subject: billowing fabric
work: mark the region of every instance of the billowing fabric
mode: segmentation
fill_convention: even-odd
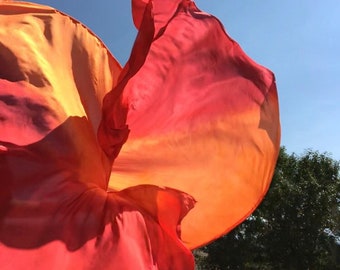
[[[141,185],[119,192],[106,192],[111,168],[111,161],[102,150],[97,142],[96,133],[101,117],[102,102],[104,95],[116,85],[121,68],[99,39],[77,21],[51,8],[27,3],[0,4],[0,175],[1,179],[0,200],[0,269],[128,269],[194,269],[193,255],[179,239],[179,223],[195,202],[191,196],[169,188]],[[117,154],[128,133],[126,127],[110,139]]]
[[[122,92],[120,101],[127,109],[126,123],[130,130],[129,138],[114,163],[109,185],[112,189],[121,189],[138,184],[149,184],[172,187],[190,194],[198,201],[195,207],[182,222],[182,239],[188,247],[195,248],[221,236],[243,221],[253,211],[263,198],[270,184],[280,144],[280,129],[277,93],[273,74],[267,69],[253,62],[225,32],[220,22],[214,17],[201,11],[190,1],[153,1],[146,5],[145,1],[135,0],[133,13],[139,32],[132,54],[121,81],[115,89]],[[112,92],[104,100],[104,127],[121,128],[121,124],[114,120],[117,110],[111,103]],[[169,3],[169,10],[164,7]],[[100,128],[99,134],[104,133]]]
[[[207,243],[227,232],[245,219],[260,202],[269,186],[278,152],[280,133],[277,96],[273,73],[249,59],[235,42],[228,37],[217,19],[200,11],[191,1],[175,0],[132,0],[134,22],[139,31],[130,59],[123,69],[99,39],[82,24],[53,8],[29,3],[0,1],[0,184],[0,269],[184,269],[194,269],[194,262],[190,249]]]

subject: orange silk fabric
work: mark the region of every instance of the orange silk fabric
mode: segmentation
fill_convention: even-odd
[[[99,39],[83,25],[70,17],[52,8],[30,3],[0,1],[0,191],[0,269],[186,269],[194,269],[194,262],[190,249],[203,245],[228,232],[246,218],[262,200],[269,186],[279,149],[280,130],[277,93],[273,74],[247,57],[235,41],[228,37],[219,21],[214,17],[199,10],[190,0],[132,0],[133,18],[139,32],[129,60],[123,69]]]
[[[114,88],[121,72],[121,67],[98,38],[79,22],[51,8],[28,3],[1,3],[0,8],[0,180],[0,261],[1,269],[145,269],[194,269],[193,255],[179,239],[181,220],[192,207],[194,202],[191,196],[169,188],[141,185],[119,192],[106,192],[112,163],[99,146],[96,136],[102,113],[102,101],[105,94]],[[110,139],[113,151],[117,154],[128,133],[125,125],[123,131],[117,131]]]
[[[123,89],[121,99],[127,111],[126,122],[130,130],[129,138],[114,163],[109,185],[112,189],[121,189],[141,183],[172,187],[190,194],[198,201],[194,208],[182,222],[182,238],[187,247],[194,248],[200,246],[228,232],[246,218],[262,200],[270,184],[280,144],[280,129],[277,93],[273,74],[267,69],[253,62],[225,32],[220,22],[214,17],[201,11],[190,1],[154,1],[147,6],[133,10],[134,18],[140,18],[143,11],[143,21],[140,25],[139,33],[122,81],[115,89]],[[116,113],[108,98],[104,104],[104,126],[110,126]],[[163,5],[170,2],[168,13]],[[134,70],[136,63],[139,68]]]

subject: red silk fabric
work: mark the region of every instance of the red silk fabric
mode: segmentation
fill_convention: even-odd
[[[173,187],[192,195],[198,202],[182,223],[182,239],[188,247],[195,248],[221,236],[229,231],[241,222],[253,211],[263,198],[269,186],[277,157],[280,141],[280,129],[277,94],[274,76],[269,70],[253,62],[225,32],[220,22],[214,17],[201,11],[190,1],[153,1],[141,8],[144,1],[134,0],[135,6],[140,7],[132,11],[135,18],[140,18],[143,12],[143,19],[139,27],[139,33],[129,61],[116,88],[104,100],[104,112],[103,127],[121,128],[114,120],[118,106],[112,106],[110,95],[120,92],[120,104],[126,112],[126,123],[130,130],[129,137],[114,163],[109,186],[114,189],[121,189],[138,184],[148,184]],[[170,2],[168,13],[165,6]],[[101,128],[99,134],[105,133]]]
[[[226,233],[248,216],[260,202],[269,186],[279,147],[280,130],[276,90],[273,74],[249,59],[234,41],[226,35],[220,23],[212,16],[201,12],[191,1],[167,0],[142,1],[132,0],[133,18],[139,32],[128,63],[123,70],[101,41],[82,24],[52,8],[28,3],[0,2],[0,266],[4,269],[194,269],[194,262],[190,249],[204,244]]]
[[[27,3],[0,4],[0,7],[0,106],[0,261],[1,269],[174,269],[193,269],[194,264],[192,254],[179,239],[179,222],[193,206],[193,200],[190,196],[173,189],[142,185],[119,192],[106,192],[112,163],[97,143],[96,133],[101,117],[101,107],[103,96],[116,85],[121,68],[99,39],[77,21],[51,8]],[[117,154],[128,133],[125,129],[110,140]]]

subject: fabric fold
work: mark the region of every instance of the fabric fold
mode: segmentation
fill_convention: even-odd
[[[225,32],[221,23],[214,17],[199,10],[192,1],[176,0],[132,0],[134,22],[139,31],[128,62],[123,69],[97,36],[76,20],[50,7],[21,2],[0,2],[0,128],[0,228],[0,263],[2,269],[49,269],[52,265],[56,269],[194,269],[194,261],[190,249],[203,245],[229,231],[241,222],[257,207],[269,187],[279,149],[280,133],[278,101],[274,75],[267,69],[252,61]]]
[[[141,186],[119,192],[108,192],[107,188],[113,160],[128,137],[129,130],[126,124],[125,108],[120,102],[120,91],[109,95],[111,104],[116,104],[113,125],[105,125],[105,139],[97,138],[97,131],[102,115],[102,100],[107,93],[112,90],[123,77],[121,67],[98,38],[82,24],[55,9],[30,3],[0,3],[0,9],[0,70],[0,184],[0,259],[1,269],[104,269],[173,269],[194,269],[193,255],[183,244],[179,237],[179,228],[181,220],[193,204],[191,197],[179,191],[148,186]],[[107,140],[109,148],[101,148],[97,140]],[[137,71],[139,67],[132,63],[132,70]]]
[[[118,190],[141,184],[148,184],[171,187],[192,195],[198,201],[195,207],[182,222],[182,238],[188,247],[193,248],[203,245],[225,234],[244,220],[260,203],[269,187],[278,154],[280,142],[280,125],[277,95],[274,76],[272,72],[251,60],[242,50],[238,44],[227,35],[221,23],[214,17],[201,11],[190,1],[154,1],[139,1],[135,6],[145,5],[145,9],[134,10],[141,21],[138,35],[130,59],[124,70],[124,83],[120,89],[120,104],[126,108],[126,123],[130,131],[128,140],[123,146],[113,165],[109,186]],[[102,126],[109,126],[115,114],[108,94],[104,101],[104,116]]]

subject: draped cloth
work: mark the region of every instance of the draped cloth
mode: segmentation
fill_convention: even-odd
[[[0,1],[0,269],[194,269],[194,262],[190,249],[203,245],[225,234],[245,219],[261,201],[269,186],[279,149],[280,135],[278,103],[274,76],[269,70],[253,62],[225,32],[220,22],[214,17],[199,10],[193,2],[180,0],[132,0],[133,20],[139,32],[127,64],[122,68],[98,37],[77,20],[50,7],[29,3]]]

